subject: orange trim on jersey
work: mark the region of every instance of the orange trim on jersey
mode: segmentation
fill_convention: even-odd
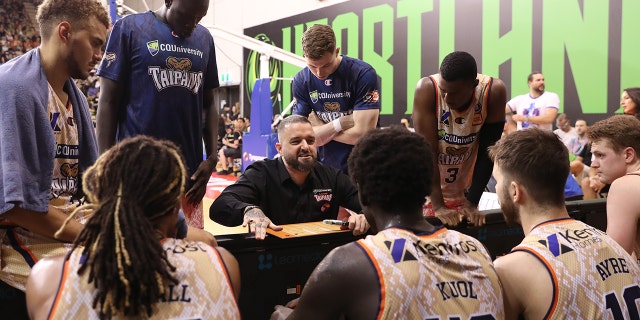
[[[556,275],[551,265],[544,257],[534,250],[530,248],[526,247],[516,246],[511,252],[517,251],[521,251],[529,253],[533,255],[541,261],[546,268],[550,275],[553,283],[552,303],[544,318],[545,319],[551,319],[558,305],[559,299],[559,291],[558,280]],[[549,222],[554,222],[553,220]]]
[[[48,316],[47,319],[53,319],[56,310],[58,306],[63,294],[62,293],[67,280],[68,270],[69,268],[70,258],[65,260],[63,267],[62,273],[58,289],[56,292],[56,296],[52,305]]]
[[[358,240],[356,243],[360,246],[367,255],[372,263],[377,272],[379,281],[381,298],[378,315],[377,315],[376,319],[381,320],[383,315],[385,307],[386,295],[383,275],[377,260],[374,255],[369,249],[363,240]]]
[[[491,90],[494,78],[492,77],[490,77],[488,82],[486,86],[487,90],[486,94],[484,94],[484,99],[482,103],[483,108],[486,108],[487,112],[487,117],[489,113],[489,104],[488,106]]]
[[[238,301],[236,301],[235,297],[235,293],[233,288],[232,282],[229,275],[228,269],[225,262],[220,253],[216,248],[207,244],[203,243],[204,244],[208,247],[212,249],[216,256],[221,266],[222,264],[223,273],[228,285],[232,295],[237,310],[239,311]]]
[[[438,98],[440,95],[438,83],[434,77],[433,76],[429,76],[429,78],[432,82],[434,86],[435,90],[435,94],[434,98],[435,102],[436,117],[439,121],[440,102],[440,99]]]
[[[431,238],[436,237],[445,232],[449,230],[445,227],[440,228],[442,229],[437,230],[434,232],[430,234],[424,235],[420,235],[417,237],[422,238]]]
[[[26,246],[25,246],[23,242],[21,242],[17,234],[14,229],[12,232],[15,239],[16,243],[23,252],[23,253],[20,254],[26,254],[32,259],[33,263],[34,264],[38,262],[39,260],[33,252]]]

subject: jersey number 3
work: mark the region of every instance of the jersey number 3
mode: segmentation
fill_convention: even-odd
[[[448,168],[446,172],[450,175],[443,180],[448,183],[453,183],[456,179],[459,169],[460,168]]]

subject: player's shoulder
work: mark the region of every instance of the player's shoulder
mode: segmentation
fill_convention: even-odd
[[[345,69],[349,70],[348,72],[352,74],[356,74],[362,72],[370,72],[374,74],[376,73],[375,69],[368,63],[362,60],[344,55],[342,57],[342,62],[346,68]]]
[[[117,20],[114,24],[115,25],[124,25],[135,24],[144,23],[156,19],[154,15],[150,10],[146,12],[131,14],[127,15]]]

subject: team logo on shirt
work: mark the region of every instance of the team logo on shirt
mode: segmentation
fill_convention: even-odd
[[[340,103],[336,102],[325,102],[324,105],[324,109],[327,111],[333,112],[341,110],[340,109]]]
[[[318,91],[316,90],[317,91],[313,91],[309,93],[309,95],[311,99],[312,103],[317,103],[318,101]]]
[[[379,100],[379,94],[378,90],[374,90],[366,93],[363,100],[366,103],[377,103]]]
[[[538,242],[548,248],[551,253],[557,256],[573,251],[574,249],[587,247],[602,241],[600,236],[605,234],[604,232],[594,227],[588,226],[587,228],[575,230],[568,229],[549,235],[546,240],[539,240]],[[561,244],[561,240],[569,245]]]
[[[448,111],[443,111],[445,110],[441,111],[440,122],[447,126],[451,125],[450,124],[449,117],[450,119],[451,113]]]
[[[418,259],[409,251],[405,247],[406,239],[402,238],[399,238],[392,241],[384,241],[385,245],[390,252],[391,256],[396,264],[400,262],[416,260]]]
[[[315,198],[317,202],[328,201],[329,203],[332,199],[332,189],[314,189],[313,192]]]
[[[462,147],[458,148],[450,146],[447,146],[446,153],[438,153],[438,163],[444,165],[459,165],[466,161],[470,156],[470,148],[466,147]]]
[[[157,90],[160,91],[169,87],[183,87],[197,94],[203,82],[203,72],[189,72],[192,66],[192,61],[188,58],[179,58],[171,56],[165,60],[168,68],[164,69],[156,66],[148,67],[148,74],[151,75]]]
[[[567,253],[573,251],[571,248],[563,244],[558,241],[558,235],[556,234],[552,234],[547,237],[547,240],[539,240],[538,242],[549,249],[550,252],[556,257],[565,253]]]
[[[448,143],[450,144],[459,145],[464,145],[469,144],[475,141],[477,137],[477,133],[472,133],[466,136],[460,136],[452,134],[447,133],[446,131],[442,129],[438,131],[438,138],[439,140],[443,140]]]
[[[111,64],[113,62],[116,60],[117,56],[115,53],[110,52],[106,52],[103,58],[107,63],[106,68],[108,68]]]
[[[151,56],[156,56],[159,51],[159,44],[158,40],[155,40],[147,42],[147,48]]]

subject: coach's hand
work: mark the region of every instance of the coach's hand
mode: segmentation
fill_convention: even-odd
[[[243,227],[248,226],[250,233],[254,233],[257,240],[264,240],[266,237],[266,229],[269,228],[273,230],[278,231],[282,230],[283,228],[274,224],[264,213],[259,207],[255,206],[249,206],[245,211],[242,225]]]

